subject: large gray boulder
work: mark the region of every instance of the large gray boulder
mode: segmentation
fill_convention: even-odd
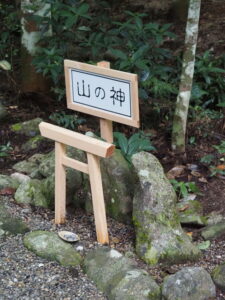
[[[215,267],[212,273],[212,277],[214,282],[216,285],[217,286],[224,292],[225,292],[225,261],[224,263]]]
[[[116,250],[107,248],[98,248],[88,253],[84,261],[84,268],[89,278],[94,281],[98,288],[106,294],[109,299],[126,300],[146,300],[148,299],[157,300],[161,299],[161,292],[159,287],[150,275],[145,271],[137,267],[136,263],[130,259],[125,257]]]
[[[112,157],[108,158],[101,159],[100,163],[101,167],[102,180],[104,197],[106,208],[106,213],[113,218],[121,222],[127,223],[131,223],[132,217],[132,204],[134,192],[135,185],[137,178],[133,168],[123,156],[120,150],[116,149]],[[84,206],[87,212],[92,212],[92,204],[90,184],[88,175],[84,174],[83,177],[83,183],[81,188],[75,196],[74,201],[75,205],[79,206]]]
[[[56,233],[44,231],[34,231],[27,234],[24,238],[24,244],[28,249],[28,250],[32,251],[37,255],[46,259],[56,261],[64,266],[76,266],[80,264],[82,259],[80,255],[72,246],[72,245],[65,242],[60,239]]]
[[[178,263],[196,260],[200,254],[200,250],[195,247],[191,242],[190,238],[184,233],[181,227],[176,209],[176,204],[177,198],[174,190],[164,173],[162,166],[156,157],[149,153],[141,152],[132,156],[132,162],[139,178],[140,183],[136,190],[133,202],[133,219],[136,232],[136,250],[138,255],[146,262],[150,264],[155,264],[162,262],[167,264]]]
[[[170,300],[205,300],[213,298],[217,295],[216,294],[215,286],[209,274],[203,268],[199,267],[188,267],[184,268],[176,273],[165,278],[162,287],[162,291],[163,299]]]
[[[132,166],[128,162],[124,157],[120,150],[116,149],[112,157],[101,160],[101,168],[104,194],[104,198],[106,205],[107,214],[113,218],[119,221],[126,222],[131,222],[132,210],[132,206],[134,191],[135,184],[137,180],[137,177]]]

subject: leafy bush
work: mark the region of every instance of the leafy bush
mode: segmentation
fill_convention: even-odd
[[[10,153],[13,149],[10,142],[6,142],[8,143],[4,145],[0,145],[0,157],[6,157],[10,155]]]
[[[75,128],[76,130],[77,126],[85,122],[85,119],[81,118],[74,114],[70,115],[65,113],[66,112],[61,112],[59,113],[55,113],[51,114],[49,118],[56,124],[65,128],[74,130]]]
[[[0,38],[0,60],[6,60],[10,63],[12,63],[13,58],[18,54],[19,50],[18,39],[20,32],[20,22],[19,15],[15,8],[13,4],[0,3],[0,23],[1,27]]]
[[[210,51],[206,51],[203,55],[197,56],[195,65],[194,82],[192,90],[192,104],[194,101],[195,105],[200,105],[204,108],[208,107],[211,108],[216,108],[216,106],[225,107],[225,100],[224,102],[225,94],[225,56],[218,57],[214,57]]]
[[[156,23],[152,23],[146,22],[146,15],[127,11],[124,22],[115,21],[110,15],[111,7],[112,3],[96,0],[95,6],[91,7],[82,1],[69,0],[62,2],[58,0],[47,0],[46,3],[50,3],[52,7],[50,16],[46,13],[45,17],[33,16],[34,20],[47,32],[51,26],[53,35],[50,37],[43,37],[40,43],[40,50],[33,62],[38,72],[51,77],[55,85],[59,85],[62,81],[63,69],[63,59],[67,58],[82,61],[88,61],[93,63],[104,59],[112,61],[112,67],[121,70],[138,73],[140,81],[140,96],[143,100],[151,95],[155,97],[160,95],[168,99],[169,95],[176,93],[173,82],[171,84],[169,79],[173,77],[173,68],[166,65],[168,60],[172,57],[170,51],[163,46],[166,40],[175,38],[175,35],[169,31],[170,24],[160,25]]]
[[[122,152],[126,159],[130,162],[131,160],[131,156],[136,153],[138,152],[145,151],[151,151],[156,150],[154,146],[152,145],[148,136],[147,136],[142,132],[136,133],[132,135],[128,140],[125,136],[125,135],[119,132],[114,132],[114,136],[116,140],[115,145],[119,148],[120,148]]]
[[[178,196],[178,198],[183,197],[187,197],[189,193],[199,193],[199,190],[195,183],[196,182],[190,182],[178,181],[175,179],[171,179],[170,181],[173,186],[174,190],[177,192]]]

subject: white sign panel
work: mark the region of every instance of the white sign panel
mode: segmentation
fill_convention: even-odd
[[[139,128],[139,113],[138,102],[137,79],[137,75],[123,72],[101,67],[66,60],[65,63],[66,88],[67,96],[67,104],[68,108],[97,116],[103,118],[114,121],[134,126]]]
[[[131,118],[131,103],[130,82],[128,81],[88,72],[83,71],[75,69],[70,69],[70,78],[72,82],[71,86],[72,102],[90,107],[100,109],[102,110]]]

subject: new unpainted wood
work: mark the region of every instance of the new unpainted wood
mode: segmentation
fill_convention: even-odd
[[[97,238],[98,242],[102,244],[108,244],[109,241],[103,191],[101,174],[99,156],[107,157],[112,155],[115,147],[113,145],[73,132],[45,122],[41,122],[39,126],[42,135],[51,139],[55,140],[55,224],[61,224],[65,222],[66,212],[66,172],[65,167],[70,167],[83,172],[89,174],[92,194],[92,198]],[[82,150],[88,149],[87,156],[88,164],[75,160],[66,156],[66,145],[70,145]]]
[[[108,244],[109,242],[108,232],[107,227],[106,215],[105,208],[103,190],[102,185],[102,181],[100,167],[99,157],[96,156],[89,153],[87,153],[88,164],[89,170],[90,181],[92,196],[93,209],[94,213],[96,230],[97,238],[98,242],[102,244]]]
[[[89,173],[88,169],[88,165],[87,164],[73,159],[66,156],[63,156],[62,158],[62,162],[64,166],[72,168],[87,174]]]
[[[44,122],[39,123],[39,128],[42,136],[49,138],[58,142],[61,143],[77,148],[86,152],[88,152],[101,157],[107,157],[111,156],[114,151],[115,147],[115,146],[109,143],[78,133],[72,131],[61,127]]]
[[[111,120],[103,119],[101,117],[100,122],[100,131],[101,137],[105,140],[110,143],[113,143],[113,124]],[[106,61],[102,61],[97,63],[97,66],[103,67],[109,69],[110,67],[110,63]]]
[[[66,206],[66,173],[65,168],[63,165],[62,160],[65,154],[65,145],[58,142],[55,142],[55,223],[57,224],[61,224],[65,222]]]

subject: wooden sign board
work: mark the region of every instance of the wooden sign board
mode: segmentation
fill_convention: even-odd
[[[66,83],[67,107],[73,110],[89,114],[105,119],[136,127],[139,127],[139,113],[138,92],[137,75],[106,68],[100,66],[96,66],[69,60],[64,61]]]

